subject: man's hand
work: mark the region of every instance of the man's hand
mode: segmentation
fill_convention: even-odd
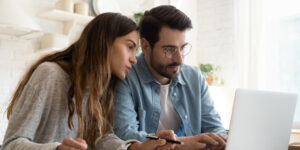
[[[160,130],[154,135],[156,136],[163,139],[155,140],[148,140],[142,143],[133,143],[129,148],[129,150],[173,150],[175,148],[175,144],[167,143],[165,139],[169,139],[176,140],[175,135],[173,130]]]
[[[166,145],[166,141],[162,139],[158,139],[160,140],[148,140],[142,143],[137,142],[132,144],[131,145],[128,149],[129,150],[157,150],[159,146],[160,147]]]
[[[155,135],[159,137],[160,138],[167,139],[176,140],[176,138],[173,130],[161,130],[159,131],[155,134]],[[160,146],[156,149],[161,150],[159,149],[164,150],[169,150],[169,149],[173,150],[175,148],[175,144],[169,143],[164,144],[166,145]]]
[[[182,145],[176,145],[175,149],[178,150],[205,150],[209,148],[212,148],[212,150],[224,150],[226,145],[226,138],[219,134],[211,133],[205,133],[194,136],[184,137],[179,137],[176,139],[185,143]]]
[[[62,142],[62,144],[58,146],[57,150],[87,150],[88,146],[86,143],[86,141],[80,138],[75,139],[69,138],[65,138]]]
[[[215,134],[220,138],[221,138],[222,143],[221,141],[222,144],[220,144],[217,146],[212,146],[212,150],[225,150],[226,144],[227,142],[227,138],[225,137],[220,134]]]

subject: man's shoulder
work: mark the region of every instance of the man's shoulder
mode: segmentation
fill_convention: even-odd
[[[153,78],[148,69],[145,61],[143,56],[138,56],[138,63],[133,65],[132,66],[131,70],[130,71],[128,75],[127,73],[125,80],[123,81],[134,82],[139,82],[153,80]]]
[[[184,64],[183,64],[180,71],[180,74],[184,76],[193,77],[200,77],[201,75],[200,69],[197,67]]]
[[[133,65],[131,69],[130,68],[130,72],[126,75],[125,79],[121,80],[118,81],[118,87],[121,87],[122,91],[124,87],[135,87],[141,84],[142,83],[140,83],[142,79],[141,79],[140,75],[142,74],[138,73],[142,71],[139,71],[137,66],[135,65],[137,64]]]

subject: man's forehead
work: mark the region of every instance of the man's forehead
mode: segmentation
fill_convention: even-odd
[[[167,45],[181,45],[186,43],[185,38],[186,33],[185,31],[181,31],[177,29],[173,29],[168,27],[162,27],[161,31],[159,33],[159,41],[157,43],[164,45],[166,44]]]

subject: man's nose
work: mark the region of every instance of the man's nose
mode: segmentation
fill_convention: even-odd
[[[174,53],[172,58],[173,60],[174,61],[181,64],[183,61],[184,57],[179,49],[178,51],[175,52],[177,53]]]

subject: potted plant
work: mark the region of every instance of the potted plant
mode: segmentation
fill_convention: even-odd
[[[224,84],[224,80],[219,78],[219,72],[221,71],[221,67],[219,66],[215,66],[212,64],[209,63],[205,64],[200,64],[199,67],[202,73],[206,79],[207,83],[209,84],[207,85],[222,85]]]
[[[135,21],[138,26],[139,24],[139,23],[144,14],[143,12],[137,12],[136,14],[135,12],[133,16]],[[141,45],[139,42],[139,46],[138,49],[136,53],[136,56],[140,55],[142,52],[140,45]]]
[[[135,21],[138,26],[139,24],[139,23],[144,14],[143,12],[138,12],[133,14],[135,15],[133,16]]]

